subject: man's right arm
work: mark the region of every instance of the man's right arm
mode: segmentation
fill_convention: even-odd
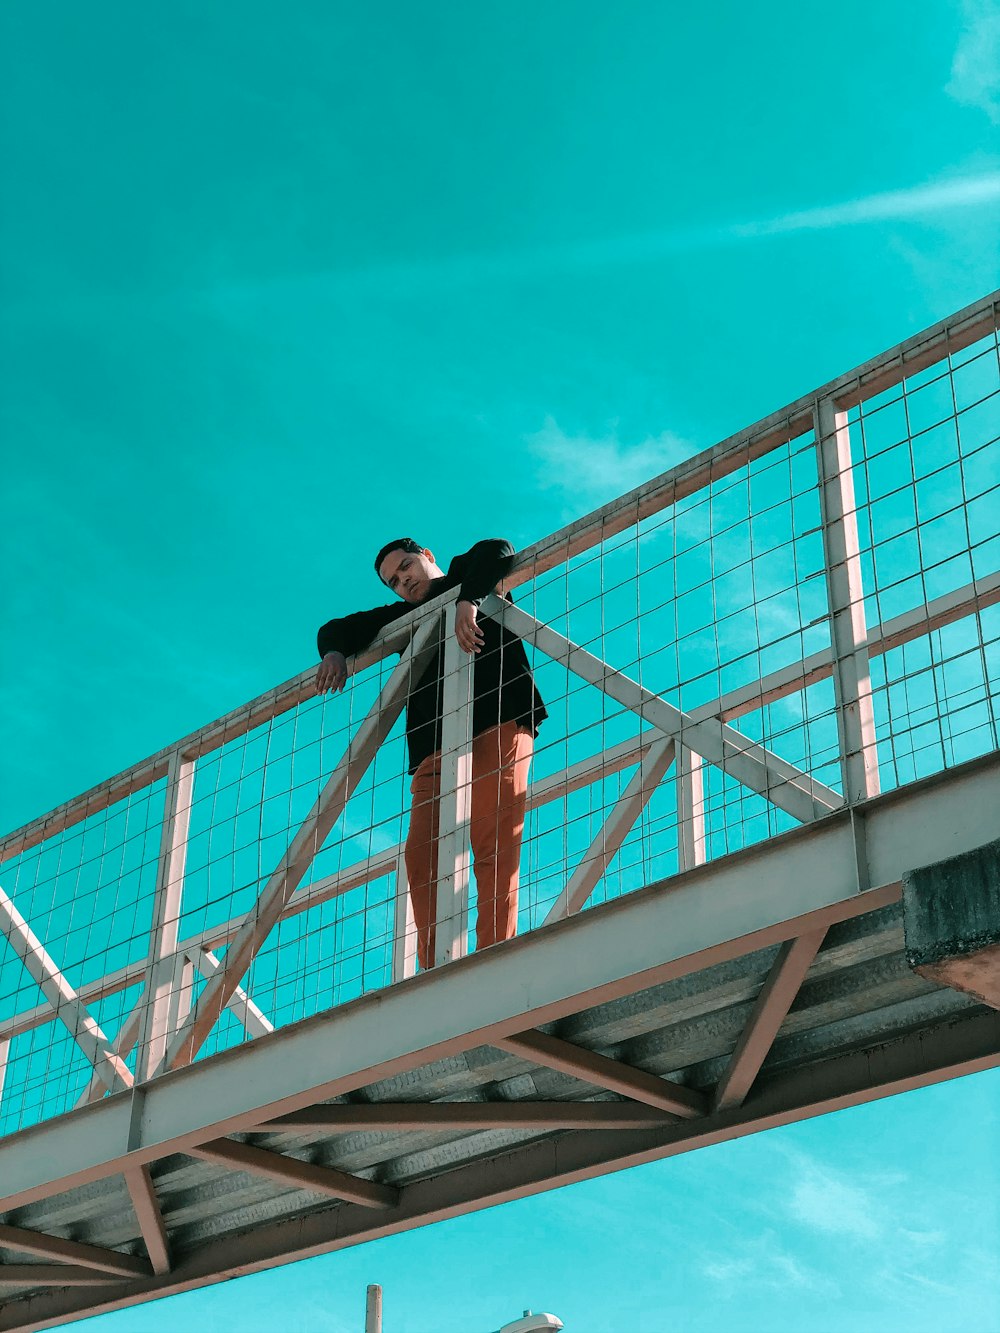
[[[369,645],[381,629],[411,609],[406,603],[395,603],[387,606],[359,612],[327,622],[318,630],[317,645],[321,661],[316,678],[316,693],[342,690],[347,678],[347,658],[360,652]]]

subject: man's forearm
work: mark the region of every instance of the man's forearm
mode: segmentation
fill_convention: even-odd
[[[510,542],[503,539],[489,539],[478,543],[470,550],[462,573],[458,600],[471,602],[477,606],[510,571],[514,563],[515,551]]]

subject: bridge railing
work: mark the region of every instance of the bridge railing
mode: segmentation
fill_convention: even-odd
[[[997,747],[1000,700],[1000,368],[995,295],[521,552],[507,584],[515,604],[491,596],[481,608],[527,643],[549,715],[538,735],[523,846],[519,930],[529,930]],[[0,842],[0,1134],[413,975],[417,963],[403,852],[410,795],[401,717],[411,679],[443,644],[445,685],[437,896],[437,963],[468,953],[476,897],[468,850],[472,663],[453,639],[454,594],[416,609],[356,660],[344,695],[317,698],[311,669]]]

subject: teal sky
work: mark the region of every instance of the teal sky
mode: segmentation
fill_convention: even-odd
[[[0,823],[14,828],[309,664],[318,621],[381,600],[369,559],[386,537],[412,530],[444,560],[486,534],[526,544],[1000,285],[1000,8],[989,0],[845,0],[834,9],[799,4],[516,3],[488,6],[317,3],[84,7],[43,1],[0,8],[0,439],[3,449]],[[562,1314],[569,1333],[609,1333],[623,1308],[637,1329],[1000,1328],[1000,1292],[987,1257],[999,1242],[997,1075],[982,1076],[207,1292],[93,1324],[136,1333],[219,1312],[253,1331],[279,1306],[286,1328],[354,1330],[368,1280],[386,1284],[386,1333],[483,1333],[530,1303]],[[438,1312],[442,1291],[460,1301],[450,1324]]]

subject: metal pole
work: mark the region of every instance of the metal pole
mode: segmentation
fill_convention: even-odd
[[[365,1333],[382,1333],[382,1289],[380,1285],[371,1284],[367,1286],[366,1305],[366,1314]]]

